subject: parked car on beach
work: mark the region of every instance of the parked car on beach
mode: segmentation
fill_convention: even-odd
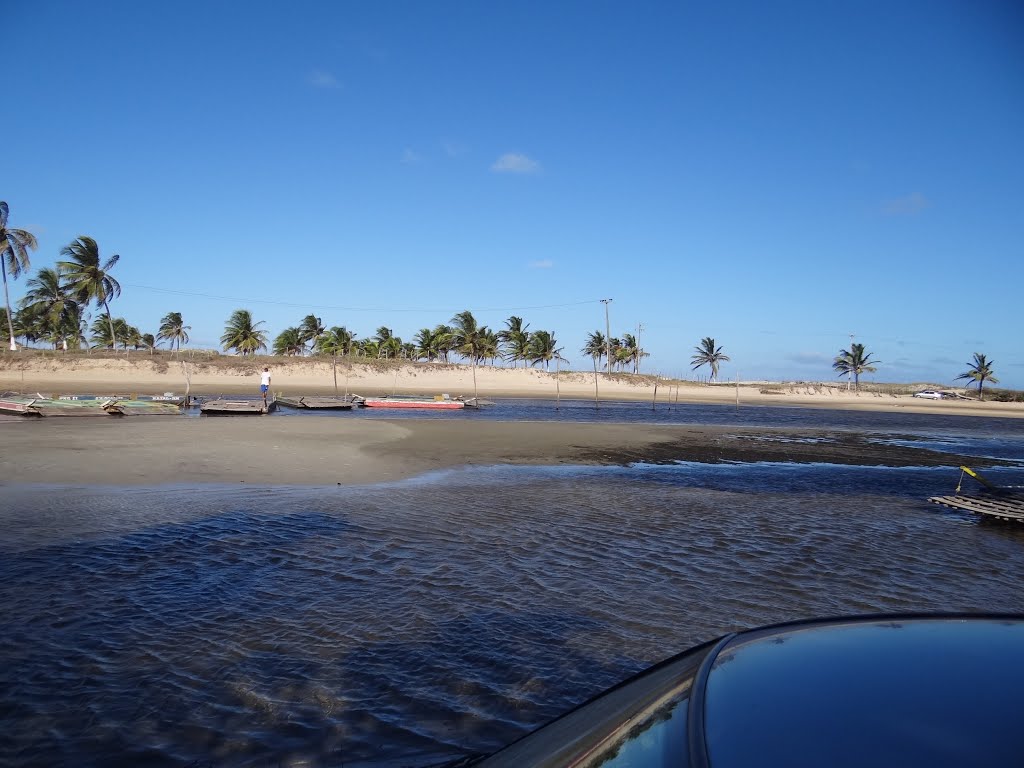
[[[938,400],[942,399],[947,396],[944,393],[933,390],[924,390],[913,394],[913,397],[918,398]]]

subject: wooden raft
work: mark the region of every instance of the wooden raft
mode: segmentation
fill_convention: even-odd
[[[1000,520],[1024,523],[1024,496],[1012,494],[1000,495],[989,495],[960,495],[932,497],[928,501],[956,510],[968,512]]]
[[[276,397],[274,401],[283,406],[300,409],[335,410],[351,410],[354,405],[351,398],[343,396],[334,397],[326,396],[305,396],[301,397]]]
[[[270,400],[265,407],[262,400],[236,400],[218,399],[203,402],[200,406],[200,413],[210,415],[259,415],[271,412],[276,407],[276,401]]]

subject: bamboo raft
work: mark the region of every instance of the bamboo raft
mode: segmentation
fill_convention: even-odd
[[[301,397],[276,397],[275,402],[282,406],[298,409],[333,410],[352,410],[358,403],[350,396],[303,396]]]
[[[276,400],[272,399],[265,404],[262,400],[240,400],[217,399],[201,402],[200,407],[201,414],[210,415],[262,415],[272,412],[276,406]]]
[[[962,466],[961,481],[965,473],[979,482],[984,487],[974,494],[961,494],[961,483],[958,484],[954,495],[930,497],[928,501],[954,510],[976,514],[984,518],[1008,522],[1024,523],[1024,494],[1015,488],[1003,488],[995,485],[970,468]]]

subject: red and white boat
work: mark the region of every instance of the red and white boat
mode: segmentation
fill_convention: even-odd
[[[378,397],[369,397],[364,399],[362,404],[366,407],[393,408],[408,408],[446,410],[464,409],[466,403],[460,399],[453,399],[447,394],[432,397],[409,395],[386,395]]]

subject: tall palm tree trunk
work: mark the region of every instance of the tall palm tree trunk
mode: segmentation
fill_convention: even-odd
[[[107,301],[106,297],[104,294],[103,303],[107,315],[109,327],[111,334],[112,349],[116,352],[116,339],[115,330],[112,322],[112,318]]]
[[[0,258],[0,271],[2,275],[8,324],[8,328],[10,336],[9,343],[9,347],[10,351],[17,351],[17,347],[15,339],[13,324],[13,320],[9,298],[9,294],[5,266],[2,258]]]

